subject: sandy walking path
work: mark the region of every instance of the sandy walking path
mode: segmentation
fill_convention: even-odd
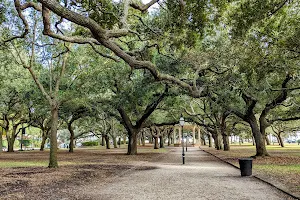
[[[143,170],[133,170],[126,172],[119,176],[114,178],[108,183],[98,188],[97,185],[88,185],[81,188],[79,192],[80,196],[86,199],[109,200],[167,200],[171,199],[182,200],[200,199],[215,200],[219,199],[226,200],[244,200],[248,199],[263,200],[278,200],[293,199],[276,189],[260,181],[253,177],[241,177],[239,170],[229,165],[202,151],[196,147],[189,147],[186,156],[186,164],[182,166],[181,148],[172,148],[171,152],[152,162],[143,163]]]

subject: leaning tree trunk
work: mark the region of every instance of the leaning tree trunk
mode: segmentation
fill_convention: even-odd
[[[48,137],[48,129],[46,130],[42,130],[42,140],[40,148],[40,151],[44,151],[45,144]]]
[[[284,147],[284,143],[282,139],[281,134],[278,134],[278,136],[279,142],[281,147]]]
[[[265,142],[265,138],[263,138],[263,137],[258,126],[258,124],[254,115],[253,113],[252,116],[249,117],[248,122],[250,124],[251,130],[255,140],[256,150],[256,155],[254,156],[269,156],[269,154],[267,152]]]
[[[156,137],[158,136],[154,137],[154,149],[159,149],[158,141],[158,137]]]
[[[57,136],[58,118],[58,105],[54,103],[51,104],[53,104],[51,107],[51,124],[50,141],[50,149],[49,166],[47,167],[52,168],[56,168],[58,167],[57,156]]]
[[[164,148],[164,141],[163,136],[159,136],[160,142],[160,148]]]
[[[72,127],[72,125],[70,122],[68,125],[68,129],[70,133],[70,139],[69,148],[69,152],[72,153],[74,152],[74,139],[75,135],[74,137],[74,131]]]
[[[271,145],[270,142],[270,141],[267,135],[265,137],[266,143],[267,145]]]

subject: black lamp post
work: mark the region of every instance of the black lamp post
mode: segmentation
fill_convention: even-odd
[[[23,151],[23,137],[25,134],[25,128],[24,128],[22,123],[22,128],[21,141],[21,151]]]
[[[179,122],[182,128],[182,156],[183,164],[185,164],[185,160],[184,145],[184,138],[183,133],[184,119],[182,115],[181,116]]]
[[[186,135],[186,153],[187,151],[188,139],[187,133]]]

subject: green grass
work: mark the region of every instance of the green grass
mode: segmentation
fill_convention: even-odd
[[[268,164],[265,164],[261,165],[254,165],[254,169],[262,170],[274,173],[278,173],[280,174],[285,173],[283,174],[296,173],[300,173],[300,165],[280,165]]]
[[[49,163],[48,160],[46,161],[28,161],[24,162],[16,161],[11,161],[1,162],[0,164],[0,168],[7,168],[24,167],[47,167]],[[60,160],[59,164],[60,166],[67,165],[71,165],[75,163],[70,162],[61,162]]]

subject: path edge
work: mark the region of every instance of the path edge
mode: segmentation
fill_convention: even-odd
[[[256,178],[256,179],[269,185],[277,189],[287,195],[292,196],[290,197],[297,199],[295,200],[300,200],[300,197],[298,197],[290,193],[289,192],[282,189],[267,181],[257,176],[253,175],[251,176],[255,178]],[[240,168],[229,162],[205,150],[200,147],[199,148],[199,149],[213,156],[221,161],[230,165],[235,168],[240,170]]]

